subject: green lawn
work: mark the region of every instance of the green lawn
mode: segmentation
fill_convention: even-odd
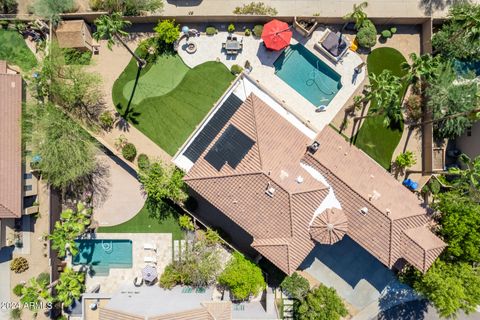
[[[138,70],[133,59],[114,84],[112,92],[114,102],[120,113],[131,123],[172,156],[186,140],[235,78],[223,64],[216,62],[207,62],[188,70],[178,56],[162,56],[154,63],[150,63],[140,72],[138,81],[129,107],[128,105],[130,98],[129,92],[133,89]]]
[[[172,206],[165,204],[160,213],[153,210],[149,210],[148,206],[146,205],[140,210],[138,214],[131,219],[119,225],[108,227],[100,227],[98,230],[99,233],[171,233],[174,240],[183,239],[183,232],[178,223],[178,215],[181,214],[180,210]]]
[[[390,168],[393,154],[401,138],[403,131],[403,123],[386,127],[383,124],[383,116],[373,116],[365,119],[359,131],[354,139],[355,145],[365,152],[387,170]],[[393,74],[399,77],[403,77],[408,72],[401,68],[401,64],[407,59],[397,50],[393,48],[384,47],[373,50],[367,58],[368,73],[380,74],[385,69],[391,70]],[[406,81],[399,95],[403,97],[408,86]],[[372,100],[371,104],[377,103]]]
[[[28,71],[32,69],[37,65],[37,61],[34,55],[31,51],[27,46],[24,39],[17,31],[13,31],[0,29],[0,60],[6,60],[10,64],[19,66],[23,71]]]

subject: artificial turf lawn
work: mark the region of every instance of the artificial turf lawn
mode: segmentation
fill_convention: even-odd
[[[34,55],[31,51],[27,46],[22,36],[17,31],[13,31],[0,29],[0,60],[6,60],[10,64],[16,65],[20,67],[23,71],[28,71],[32,69],[37,65],[37,61]]]
[[[403,122],[399,124],[395,124],[389,127],[384,127],[383,122],[384,116],[380,115],[366,118],[361,127],[354,140],[355,145],[365,152],[383,167],[388,170],[390,169],[393,154],[402,136],[403,130]],[[403,77],[407,72],[401,68],[401,64],[407,60],[404,57],[398,50],[392,48],[384,47],[373,50],[369,55],[367,59],[367,67],[369,73],[379,74],[385,69],[391,70],[393,74],[399,77]],[[409,84],[405,80],[399,96],[403,97]],[[376,101],[372,101],[371,105],[376,103]]]
[[[119,225],[107,227],[100,227],[98,230],[99,233],[172,233],[172,238],[175,240],[183,239],[183,232],[178,223],[178,215],[181,214],[174,206],[166,205],[162,208],[162,212],[158,213],[150,211],[146,203],[143,208],[131,219]]]
[[[120,114],[169,154],[174,155],[178,149],[186,140],[235,78],[224,65],[218,62],[207,62],[188,70],[176,87],[170,89],[168,93],[158,96],[159,89],[155,87],[155,84],[166,80],[170,85],[174,83],[177,76],[171,74],[183,72],[184,66],[180,66],[171,60],[160,57],[155,63],[150,63],[140,72],[139,79],[130,106],[127,105],[130,98],[124,96],[124,88],[131,80],[135,80],[138,70],[135,60],[132,60],[114,84],[112,92],[114,102]],[[138,91],[142,97],[150,98],[136,99]],[[162,67],[168,60],[168,67]],[[142,80],[145,75],[148,81]],[[141,101],[135,105],[134,101]]]

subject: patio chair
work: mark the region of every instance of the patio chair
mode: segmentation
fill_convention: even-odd
[[[135,287],[139,287],[143,285],[143,278],[141,277],[135,277],[134,281],[134,285]]]
[[[235,36],[233,36],[232,39],[233,41],[237,41],[237,37]]]
[[[230,35],[228,35],[227,38],[227,40],[232,40],[232,36]]]
[[[151,263],[156,264],[157,262],[157,261],[156,257],[148,256],[147,255],[144,259],[144,262],[147,263]]]
[[[322,37],[319,41],[314,44],[314,48],[318,50],[335,63],[338,63],[348,51],[350,44],[347,38],[340,33],[335,33],[327,28],[324,33]]]
[[[151,250],[156,252],[157,250],[156,246],[154,244],[148,243],[144,243],[144,250]]]

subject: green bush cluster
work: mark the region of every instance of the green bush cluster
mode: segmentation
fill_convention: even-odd
[[[145,154],[144,155],[143,153],[138,156],[137,161],[138,165],[141,170],[147,170],[150,166],[150,161],[149,157]]]
[[[283,291],[293,298],[298,300],[303,299],[309,290],[310,286],[308,280],[303,277],[296,272],[291,275],[292,276],[287,276],[280,285]]]
[[[253,34],[257,37],[261,37],[263,30],[263,25],[255,25],[253,29]]]
[[[15,295],[15,296],[20,297],[22,296],[22,291],[25,285],[20,283],[16,285],[13,289],[14,290],[12,290]]]
[[[91,60],[92,55],[92,51],[81,51],[76,49],[70,48],[63,48],[62,51],[64,56],[65,62],[68,65],[89,65]]]
[[[375,26],[372,21],[367,19],[363,22],[356,35],[359,45],[365,48],[371,48],[376,45],[377,39],[377,30]]]
[[[193,231],[195,228],[191,217],[190,216],[185,214],[186,215],[181,215],[179,218],[179,224],[182,229],[189,231]]]
[[[232,65],[232,66],[230,70],[232,74],[236,75],[240,74],[243,70],[243,69],[240,65],[236,64]]]
[[[115,120],[114,116],[109,111],[105,111],[100,115],[99,119],[101,127],[106,130],[111,130],[113,127]]]
[[[395,164],[398,168],[403,169],[408,168],[416,164],[416,158],[414,153],[410,151],[406,151],[405,153],[402,153],[397,156],[395,160]]]
[[[27,260],[23,257],[18,257],[14,259],[13,260],[10,265],[10,270],[14,271],[16,273],[21,273],[29,269],[29,265]]]
[[[3,29],[8,29],[9,23],[9,21],[5,20],[0,20],[0,28]]]
[[[250,36],[251,34],[251,30],[247,28],[246,30],[245,28],[245,36]]]
[[[276,9],[267,5],[266,5],[262,2],[252,2],[248,4],[245,4],[241,7],[236,7],[233,12],[234,14],[251,15],[263,15],[274,16],[278,13]]]
[[[125,159],[129,161],[133,161],[135,158],[137,154],[137,151],[135,145],[131,143],[126,143],[124,147],[122,149],[122,154]]]
[[[388,39],[392,37],[394,33],[395,34],[397,32],[397,28],[395,27],[391,27],[393,28],[387,29],[382,31],[381,34],[383,38]]]
[[[206,28],[206,34],[210,36],[217,34],[218,30],[214,27],[210,26]]]
[[[233,33],[235,31],[235,27],[233,23],[229,25],[227,29],[229,33]]]
[[[127,16],[136,16],[141,15],[142,12],[150,12],[152,13],[163,8],[163,0],[98,0],[90,0],[90,7],[93,11],[97,11],[120,12]]]

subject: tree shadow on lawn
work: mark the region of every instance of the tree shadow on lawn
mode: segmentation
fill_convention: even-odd
[[[116,108],[118,111],[119,119],[116,123],[116,127],[122,131],[129,131],[130,127],[130,123],[137,125],[139,124],[138,119],[141,113],[136,111],[132,107],[132,101],[136,91],[142,68],[138,67],[133,88],[129,100],[125,109],[125,111],[121,103],[116,104]]]
[[[183,209],[176,204],[172,201],[168,199],[165,199],[161,201],[157,201],[147,197],[146,204],[147,209],[149,212],[149,217],[157,220],[162,221],[166,219],[171,217],[178,218]]]

